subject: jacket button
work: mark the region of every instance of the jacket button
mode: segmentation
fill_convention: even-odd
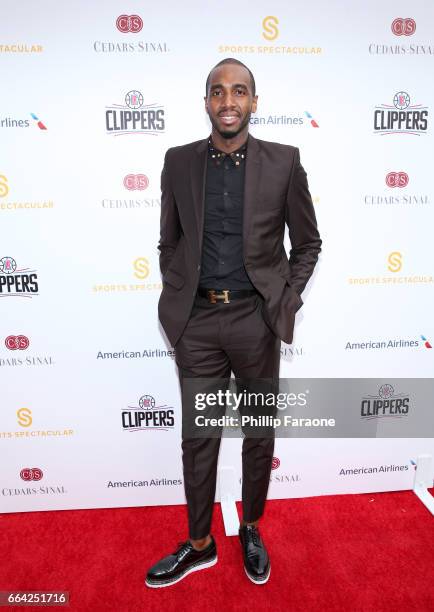
[[[197,270],[200,270],[201,267],[200,263],[197,267]]]

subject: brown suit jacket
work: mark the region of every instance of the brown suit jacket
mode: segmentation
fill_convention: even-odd
[[[288,343],[292,343],[295,313],[304,304],[300,296],[312,273],[321,250],[321,243],[305,171],[300,163],[299,149],[292,146],[260,140],[249,135],[246,162],[243,213],[243,253],[245,268],[252,283],[264,299],[263,315],[266,322],[279,338]],[[161,179],[162,194],[159,250],[163,287],[158,306],[159,319],[173,347],[180,337],[190,316],[199,281],[204,218],[205,184],[207,156],[207,138],[182,146],[171,148],[166,152]],[[289,260],[283,244],[285,223],[288,227],[291,246]]]

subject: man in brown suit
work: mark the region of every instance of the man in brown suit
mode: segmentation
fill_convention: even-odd
[[[292,343],[295,314],[302,305],[301,295],[316,265],[321,244],[306,176],[296,147],[254,139],[248,132],[250,116],[257,106],[254,76],[239,60],[228,58],[216,65],[209,74],[206,85],[205,107],[212,125],[212,137],[167,150],[161,179],[162,193],[159,251],[163,286],[158,309],[160,321],[175,351],[181,387],[187,380],[203,378],[221,380],[223,388],[233,372],[237,379],[279,379],[280,341]],[[170,586],[192,572],[214,565],[217,561],[216,545],[210,530],[216,483],[216,474],[220,437],[191,437],[184,425],[195,409],[183,396],[183,469],[189,521],[189,539],[149,569],[145,583],[151,587]],[[275,437],[247,437],[243,439],[242,521],[239,532],[246,574],[254,583],[263,584],[268,580],[271,567],[269,557],[258,529],[258,521],[263,513],[269,482]],[[288,227],[291,246],[289,260],[283,245],[285,223]]]

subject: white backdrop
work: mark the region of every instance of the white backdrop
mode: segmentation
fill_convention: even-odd
[[[158,262],[160,199],[159,183],[164,153],[169,147],[206,137],[211,130],[203,105],[205,78],[213,65],[228,55],[244,61],[255,74],[260,102],[250,130],[256,137],[300,146],[324,245],[316,271],[303,295],[304,305],[297,315],[294,345],[282,345],[281,377],[431,377],[433,364],[433,289],[431,245],[433,221],[432,159],[434,92],[432,77],[434,9],[424,1],[346,2],[220,2],[213,5],[197,1],[147,3],[107,1],[103,3],[3,0],[0,6],[0,228],[0,366],[1,388],[0,433],[0,512],[184,503],[180,446],[181,407],[174,358],[156,318],[161,283]],[[416,455],[434,450],[433,438],[421,439],[381,439],[277,440],[269,498],[412,488]],[[174,413],[175,426],[166,430],[123,428],[122,413],[139,407],[144,395]],[[107,131],[106,118],[133,111],[159,109],[164,130],[135,129]],[[224,440],[219,464],[234,466],[240,476],[240,440]],[[403,118],[391,131],[374,129],[374,111]]]

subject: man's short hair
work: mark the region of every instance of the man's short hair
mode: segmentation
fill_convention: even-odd
[[[206,95],[208,95],[209,85],[210,81],[210,77],[213,70],[222,65],[229,64],[235,64],[244,67],[248,71],[251,81],[252,95],[255,96],[256,94],[256,86],[254,77],[251,71],[245,64],[238,60],[234,58],[225,58],[215,65],[211,70],[207,78],[206,83]]]

